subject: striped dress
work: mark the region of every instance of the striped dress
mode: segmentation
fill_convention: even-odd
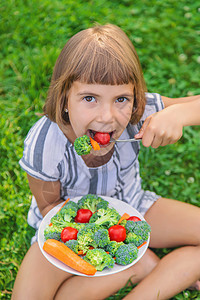
[[[66,199],[84,195],[89,193],[116,198],[129,204],[139,211],[143,215],[160,196],[150,191],[144,191],[141,187],[141,180],[139,170],[138,153],[139,155],[140,142],[128,143],[116,143],[113,155],[107,163],[101,166],[92,168],[86,165],[81,156],[78,156],[72,145],[60,129],[57,124],[51,121],[45,116],[44,116],[31,128],[24,142],[24,149],[23,156],[19,162],[20,166],[31,176],[44,181],[55,181],[59,180],[61,184],[61,198]],[[129,124],[119,139],[125,139],[133,137],[140,129],[145,119],[150,115],[164,108],[163,103],[159,94],[147,93],[146,95],[147,101],[144,113],[138,124],[134,125]],[[33,196],[32,201],[28,214],[28,222],[32,227],[36,229],[36,235],[32,238],[32,243],[37,240],[37,231],[42,218],[35,199]]]

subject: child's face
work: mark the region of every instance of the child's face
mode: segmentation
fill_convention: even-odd
[[[86,84],[77,81],[73,83],[68,95],[68,109],[72,134],[76,138],[85,134],[89,136],[94,137],[95,132],[109,133],[111,138],[118,139],[126,127],[131,117],[133,107],[134,97],[133,92],[134,88],[132,83],[120,85]],[[100,151],[96,151],[99,155],[104,154],[112,148],[112,143],[108,143],[107,145],[102,146]]]

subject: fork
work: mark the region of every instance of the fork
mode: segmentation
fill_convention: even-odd
[[[142,139],[138,139],[132,138],[130,139],[116,140],[112,138],[111,137],[110,142],[135,142],[143,140]]]

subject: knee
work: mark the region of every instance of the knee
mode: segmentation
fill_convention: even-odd
[[[148,249],[147,248],[145,265],[146,267],[148,272],[151,272],[159,262],[160,260],[160,259],[152,250]]]
[[[142,270],[142,272],[146,274],[145,276],[149,274],[156,266],[159,262],[160,261],[159,257],[152,251],[153,250],[147,249],[146,253],[144,255],[141,259],[136,265],[136,268],[138,265],[138,268]]]

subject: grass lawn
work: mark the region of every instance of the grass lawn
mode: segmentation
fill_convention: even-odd
[[[70,0],[26,0],[2,0],[0,6],[2,21],[0,25],[1,32],[0,41],[0,77],[0,164],[1,168],[0,177],[0,235],[1,239],[0,266],[0,299],[10,299],[15,278],[20,264],[30,245],[30,239],[34,232],[26,223],[26,216],[30,205],[31,197],[25,173],[20,169],[18,162],[22,155],[23,149],[23,141],[29,129],[38,119],[37,113],[41,112],[46,96],[54,64],[67,39],[77,32],[90,26],[97,22],[102,24],[113,23],[121,27],[128,35],[136,47],[143,69],[149,92],[156,92],[169,97],[175,97],[200,94],[199,79],[199,66],[200,62],[199,49],[200,38],[198,1],[184,0],[179,1],[171,0],[164,1],[158,0],[115,0],[111,1],[99,0],[78,1]],[[200,194],[199,190],[200,176],[200,131],[198,127],[186,127],[180,141],[173,145],[156,149],[148,148],[142,148],[140,156],[142,178],[144,188],[150,189],[163,196],[173,198],[200,206]],[[200,299],[198,292],[186,290],[172,299]],[[108,299],[122,299],[132,287],[126,287]],[[160,257],[171,250],[165,249],[156,251]]]

